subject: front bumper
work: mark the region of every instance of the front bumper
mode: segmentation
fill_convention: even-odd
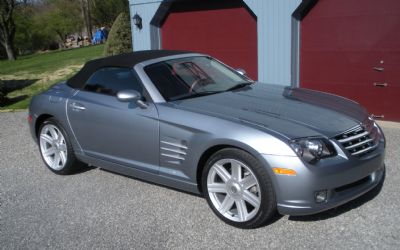
[[[385,171],[384,159],[385,153],[384,143],[380,143],[379,147],[366,157],[362,158],[349,157],[349,159],[345,159],[338,157],[320,160],[317,165],[306,165],[297,157],[263,155],[263,158],[271,169],[272,180],[274,185],[277,202],[278,212],[287,215],[305,215],[318,213],[341,205],[362,195],[369,191],[378,185],[383,178]],[[276,167],[293,169],[297,172],[296,176],[279,175],[273,174],[272,168]],[[317,191],[327,191],[327,200],[318,204],[315,200],[315,195]]]
[[[36,132],[37,132],[35,126],[35,125],[37,121],[37,116],[33,114],[30,112],[29,111],[28,115],[30,118],[29,120],[28,118],[28,123],[31,136],[36,144],[37,142],[38,144],[38,140]]]

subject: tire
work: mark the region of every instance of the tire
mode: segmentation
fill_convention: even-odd
[[[54,118],[49,118],[43,122],[40,126],[38,133],[38,142],[40,154],[44,162],[49,169],[53,172],[60,175],[66,175],[75,173],[78,170],[82,168],[84,164],[82,162],[78,161],[74,154],[73,148],[65,130],[59,122]]]
[[[274,217],[276,213],[276,198],[270,178],[265,167],[261,165],[258,160],[248,153],[242,150],[234,148],[227,148],[214,153],[207,162],[203,170],[202,177],[202,185],[204,194],[210,207],[217,216],[226,223],[235,227],[245,229],[256,228],[262,226]]]

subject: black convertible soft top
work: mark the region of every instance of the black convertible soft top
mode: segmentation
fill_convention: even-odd
[[[160,50],[147,50],[143,51],[140,51],[117,55],[98,59],[87,62],[79,72],[72,77],[67,81],[67,85],[73,88],[82,88],[88,79],[97,69],[105,67],[121,67],[132,68],[137,64],[145,61],[162,57],[188,53],[192,53],[194,52],[186,51]]]

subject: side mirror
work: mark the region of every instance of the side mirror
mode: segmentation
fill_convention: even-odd
[[[135,90],[122,90],[117,93],[117,99],[122,102],[127,102],[136,101],[140,99],[141,99],[141,97],[140,93]]]
[[[244,69],[240,68],[236,69],[236,71],[240,74],[244,76],[246,76],[246,71]]]
[[[147,108],[148,105],[142,100],[142,96],[141,95],[138,91],[134,90],[120,90],[122,91],[118,91],[116,96],[117,98],[120,102],[135,102],[142,108]]]

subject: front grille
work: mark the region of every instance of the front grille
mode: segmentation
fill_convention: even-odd
[[[359,125],[335,137],[335,138],[351,155],[355,156],[360,157],[369,153],[373,151],[378,145],[379,138],[378,137],[378,131],[376,126],[375,126],[373,121],[369,120],[362,125],[363,126]]]

